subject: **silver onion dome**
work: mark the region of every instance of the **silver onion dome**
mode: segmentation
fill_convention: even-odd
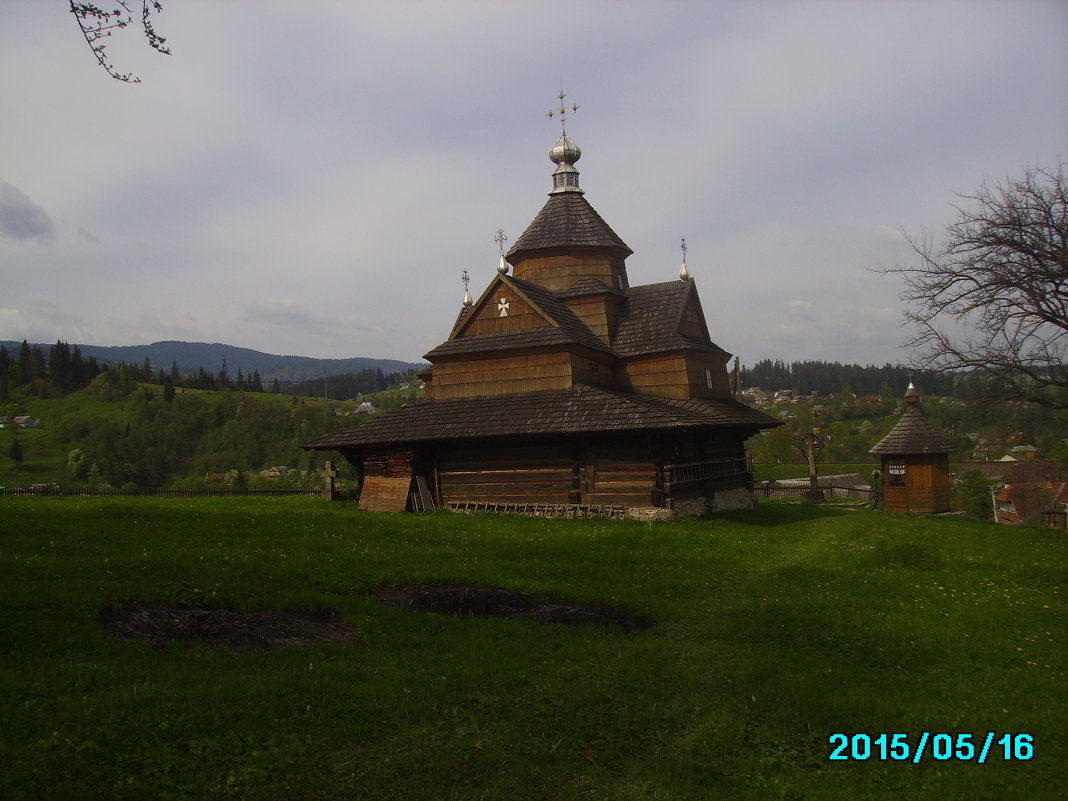
[[[581,158],[581,150],[575,142],[565,134],[561,135],[557,141],[549,152],[549,157],[551,161],[559,165],[566,163],[572,165]]]
[[[582,193],[578,180],[579,172],[574,165],[581,156],[581,151],[576,143],[563,133],[549,152],[549,159],[558,165],[553,174],[553,188],[550,194],[555,194],[565,192],[575,192]]]

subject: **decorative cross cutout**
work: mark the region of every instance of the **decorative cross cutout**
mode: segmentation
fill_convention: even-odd
[[[499,317],[504,317],[508,316],[509,302],[505,297],[501,297],[497,306],[499,313]]]

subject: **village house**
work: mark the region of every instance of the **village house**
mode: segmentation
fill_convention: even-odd
[[[1041,521],[1042,514],[1058,507],[1062,509],[1068,502],[1068,481],[1033,482],[1009,483],[995,493],[996,522],[1000,524],[1016,525],[1024,523],[1037,524]]]
[[[496,274],[476,300],[467,293],[448,338],[424,356],[432,366],[423,372],[425,399],[304,445],[309,449],[338,451],[363,470],[360,504],[365,508],[397,511],[433,507],[574,513],[636,507],[667,508],[681,515],[753,506],[752,469],[744,446],[747,438],[780,422],[734,399],[727,368],[730,355],[711,340],[695,282],[690,277],[684,248],[679,279],[642,286],[630,285],[625,259],[633,252],[586,200],[575,165],[582,152],[564,131],[549,154],[556,167],[548,201],[507,253],[502,251]]]
[[[1021,445],[1010,448],[1008,452],[1002,457],[1001,461],[1013,461],[1036,460],[1038,455],[1038,449],[1033,445]]]

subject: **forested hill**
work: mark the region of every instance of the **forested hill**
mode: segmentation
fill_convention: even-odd
[[[787,363],[777,360],[765,359],[750,367],[743,365],[739,371],[743,387],[758,387],[766,391],[789,390],[802,394],[815,393],[825,395],[838,393],[847,382],[853,392],[859,395],[880,395],[885,384],[896,398],[903,395],[910,381],[920,387],[926,394],[948,396],[954,394],[954,381],[958,376],[913,370],[904,366],[887,364],[880,367],[873,365],[843,364],[838,362],[808,361]]]
[[[282,382],[303,380],[341,374],[358,373],[365,369],[380,370],[384,373],[405,373],[425,366],[425,364],[364,357],[340,359],[319,359],[307,357],[271,354],[224,344],[171,341],[163,341],[147,345],[125,346],[77,345],[82,356],[108,362],[141,365],[147,358],[155,368],[168,370],[175,362],[182,375],[193,374],[201,367],[214,374],[225,366],[229,375],[235,375],[239,370],[248,376],[258,371],[262,381],[266,384],[276,379]],[[22,342],[0,341],[0,347],[4,347],[10,355],[18,355]],[[38,344],[46,354],[51,345]]]

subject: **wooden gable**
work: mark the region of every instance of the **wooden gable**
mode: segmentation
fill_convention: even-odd
[[[503,334],[521,331],[558,327],[558,323],[539,307],[524,291],[505,276],[500,276],[491,283],[469,312],[459,323],[449,339],[452,340],[465,337],[492,334]]]
[[[694,282],[688,281],[688,289],[683,304],[680,306],[674,332],[679,335],[705,340],[710,340],[707,324]]]

